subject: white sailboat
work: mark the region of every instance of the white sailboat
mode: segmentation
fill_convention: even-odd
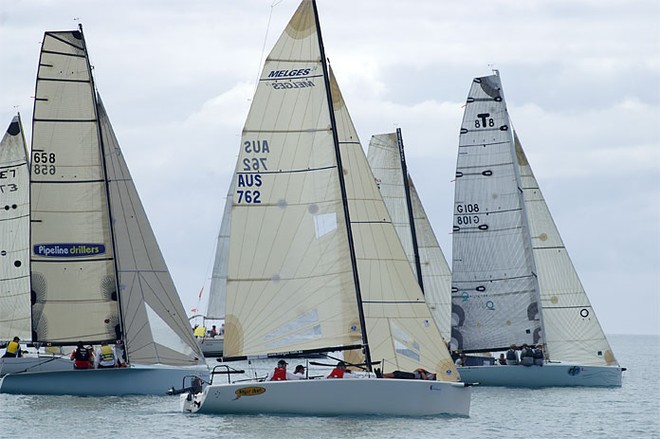
[[[422,204],[407,168],[401,129],[397,128],[394,133],[373,135],[370,142],[367,157],[384,201],[412,268],[416,275],[432,314],[445,341],[451,338],[451,272]]]
[[[216,246],[216,252],[213,266],[207,305],[206,315],[200,316],[194,316],[190,318],[202,317],[204,324],[208,321],[223,324],[225,317],[225,308],[227,285],[228,255],[229,249],[229,241],[231,222],[231,209],[234,190],[232,186],[225,200],[225,204]],[[205,336],[197,339],[203,352],[206,357],[217,357],[222,356],[224,349],[224,330],[222,333],[214,337]]]
[[[84,38],[81,28],[73,31],[46,32],[43,40],[36,85],[32,138],[31,192],[31,305],[33,342],[63,346],[123,341],[128,367],[124,368],[15,373],[4,376],[0,382],[0,393],[92,395],[164,394],[172,387],[179,387],[185,377],[194,374],[208,375],[208,368],[191,332],[186,315],[141,203],[105,110],[95,89]]]
[[[507,350],[511,344],[535,346],[541,344],[545,357],[544,366],[473,366],[460,368],[461,375],[466,381],[489,385],[524,387],[567,386],[621,386],[622,371],[602,330],[569,257],[509,118],[499,74],[474,79],[468,97],[461,129],[456,176],[454,215],[452,284],[453,306],[453,342],[465,352],[491,352]]]
[[[0,144],[0,340],[9,342],[15,337],[19,337],[22,349],[26,347],[26,343],[31,341],[29,227],[30,223],[29,202],[29,170],[25,138],[20,115],[16,115],[12,120]],[[18,357],[8,357],[0,358],[0,376],[9,373],[25,371],[66,370],[71,369],[71,361],[59,355],[50,354],[37,347],[36,351],[32,349]]]
[[[459,377],[429,311],[379,193],[343,99],[324,55],[315,1],[303,0],[265,62],[242,136],[241,149],[234,179],[225,327],[225,355],[234,359],[273,357],[292,352],[305,353],[343,351],[345,360],[352,364],[363,363],[366,370],[372,372],[376,361],[385,373],[395,370],[412,371],[419,367],[438,372],[438,381],[380,379],[369,373],[362,379],[279,381],[212,384],[199,393],[186,396],[182,410],[197,413],[277,413],[331,415],[382,414],[404,416],[440,414],[469,415],[471,389],[459,381]]]

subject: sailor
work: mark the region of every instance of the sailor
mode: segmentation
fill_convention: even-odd
[[[113,347],[109,346],[108,342],[102,342],[100,348],[97,350],[95,360],[95,366],[98,368],[112,368],[117,367],[118,363],[118,357]]]
[[[330,373],[327,377],[328,378],[344,378],[345,373],[347,373],[346,366],[346,365],[343,361],[339,361],[336,366]]]
[[[304,376],[292,373],[286,370],[287,362],[283,359],[278,361],[276,368],[267,375],[266,381],[276,381],[293,380],[297,380],[304,379]]]
[[[520,364],[524,365],[525,366],[532,366],[534,363],[533,350],[527,344],[523,344],[521,349],[520,358]]]
[[[84,346],[82,342],[78,342],[77,347],[71,354],[71,359],[74,360],[74,369],[89,369],[93,368],[93,361],[94,357],[93,353],[91,349]]]
[[[119,367],[126,367],[126,358],[125,354],[123,341],[121,339],[117,339],[115,345],[115,352],[117,356],[117,359]]]
[[[22,357],[22,351],[20,345],[20,337],[15,336],[11,342],[7,346],[6,351],[2,358],[9,358]]]
[[[506,353],[506,361],[507,365],[515,365],[519,364],[518,354],[516,350],[516,345],[512,344],[509,349]]]
[[[533,353],[534,365],[543,366],[544,362],[544,359],[543,346],[540,342],[533,350]]]

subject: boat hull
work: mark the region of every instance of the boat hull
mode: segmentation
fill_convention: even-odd
[[[551,387],[622,387],[622,369],[617,366],[593,366],[564,363],[547,363],[543,366],[470,366],[458,368],[462,380],[467,383],[478,384],[482,386],[496,386],[530,388]]]
[[[30,372],[66,371],[72,370],[73,363],[68,357],[50,356],[24,355],[23,357],[15,358],[0,358],[0,377],[9,373]]]
[[[205,357],[220,357],[223,355],[224,343],[224,337],[216,337],[214,338],[207,338],[199,339],[198,343]]]
[[[0,379],[0,393],[50,395],[99,396],[151,395],[165,395],[171,387],[180,388],[183,384],[185,378],[195,375],[207,380],[209,373],[207,368],[189,368],[136,366],[128,368],[75,370],[48,372],[31,372],[11,374],[6,375]]]
[[[333,416],[342,415],[368,415],[423,416],[444,414],[469,417],[471,389],[462,383],[431,381],[365,378],[366,379],[328,379],[230,384],[216,384],[207,386],[203,392],[187,397],[182,394],[182,408],[184,412],[212,414],[287,414]]]

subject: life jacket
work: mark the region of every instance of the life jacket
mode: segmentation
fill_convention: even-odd
[[[543,353],[542,349],[537,348],[533,350],[533,357],[536,359],[543,359]]]
[[[100,357],[99,366],[112,367],[116,364],[116,360],[114,351],[111,346],[106,345],[102,345],[100,348],[101,353]]]
[[[506,359],[509,360],[517,360],[517,358],[515,350],[511,349],[506,352]]]
[[[273,376],[270,381],[279,381],[286,380],[286,369],[280,368],[275,368]]]
[[[531,348],[527,347],[521,351],[521,359],[527,357],[532,357],[533,359],[533,351]]]
[[[332,370],[332,371],[328,376],[327,378],[343,378],[345,371],[345,370],[337,368],[336,368]]]
[[[87,348],[83,347],[81,348],[76,349],[74,357],[76,361],[90,361],[91,357],[91,353],[90,352]]]
[[[8,344],[6,351],[6,354],[8,354],[16,356],[20,347],[20,345],[18,342],[12,341]]]

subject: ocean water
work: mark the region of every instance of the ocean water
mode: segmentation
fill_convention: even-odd
[[[545,438],[660,438],[660,336],[613,335],[608,337],[619,362],[628,369],[624,374],[622,388],[610,389],[554,388],[542,389],[474,388],[470,418],[434,417],[406,418],[380,417],[341,417],[193,415],[180,413],[178,397],[93,397],[0,395],[0,437],[24,438],[67,438],[85,436],[96,438],[327,438]]]

